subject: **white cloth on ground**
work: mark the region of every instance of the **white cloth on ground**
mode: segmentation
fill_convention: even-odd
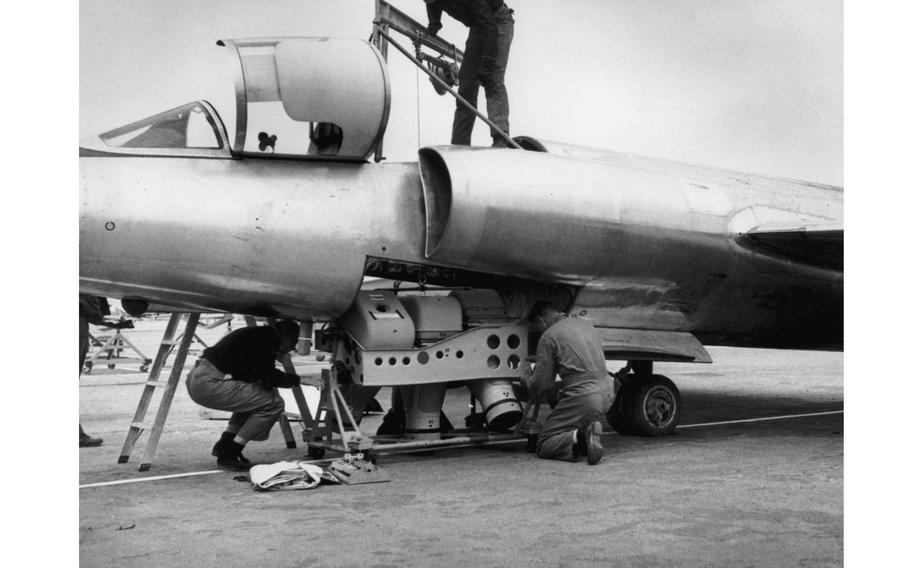
[[[319,466],[299,461],[284,461],[271,464],[261,464],[253,466],[250,470],[250,480],[256,490],[280,490],[311,489],[317,486],[324,479],[331,481],[332,475]]]

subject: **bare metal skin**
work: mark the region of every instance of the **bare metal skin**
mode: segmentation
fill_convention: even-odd
[[[422,149],[420,164],[328,164],[275,160],[162,157],[85,157],[81,158],[80,290],[114,298],[134,298],[185,308],[322,320],[339,316],[350,305],[365,273],[399,279],[392,268],[375,268],[387,260],[422,269],[424,275],[451,268],[462,271],[437,283],[468,286],[484,275],[506,296],[537,295],[541,286],[557,286],[571,299],[570,312],[592,318],[598,326],[650,330],[688,331],[713,344],[816,347],[836,346],[842,334],[843,269],[795,260],[768,247],[750,246],[749,231],[775,222],[798,226],[841,222],[841,189],[604,153],[599,161],[532,152],[443,147]],[[426,202],[446,198],[449,206],[426,212]]]

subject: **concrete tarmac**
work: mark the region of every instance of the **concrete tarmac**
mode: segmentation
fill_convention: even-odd
[[[79,450],[79,566],[218,566],[366,566],[486,566],[737,567],[840,566],[843,559],[843,354],[835,353],[709,348],[714,365],[655,364],[655,372],[671,377],[682,391],[683,413],[678,435],[653,438],[605,435],[605,458],[598,466],[538,459],[519,443],[384,456],[379,460],[392,482],[357,486],[324,485],[305,491],[257,492],[235,472],[218,471],[209,453],[225,422],[202,419],[181,381],[151,470],[138,472],[147,433],[142,436],[127,464],[116,463],[146,378],[136,364],[99,365],[80,381],[80,416],[87,433],[104,438],[104,446]],[[246,455],[259,464],[307,458],[305,448],[287,449],[277,426],[267,442],[250,442]],[[164,327],[163,321],[142,321],[126,336],[152,358]],[[455,426],[460,426],[469,400],[464,388],[448,392],[445,409]],[[318,372],[322,365],[311,357],[294,358],[300,372]],[[209,344],[227,331],[223,326],[198,333]],[[377,415],[364,418],[363,430],[373,433],[381,418]],[[377,399],[388,408],[388,388]],[[614,372],[622,365],[608,362]]]

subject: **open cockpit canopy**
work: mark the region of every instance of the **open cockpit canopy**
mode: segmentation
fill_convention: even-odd
[[[233,148],[234,154],[327,160],[366,161],[380,143],[388,121],[390,102],[388,74],[385,62],[375,47],[367,41],[330,38],[271,38],[259,39],[222,40],[217,43],[232,50],[236,56],[234,69],[237,106],[237,128]]]

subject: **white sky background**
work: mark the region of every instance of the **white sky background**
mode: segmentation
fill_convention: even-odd
[[[510,94],[512,134],[831,184],[843,186],[843,3],[829,0],[512,0],[516,24],[506,81]],[[198,98],[212,101],[225,121],[233,141],[234,94],[228,51],[215,45],[216,39],[271,36],[331,36],[366,39],[371,31],[373,0],[244,1],[126,0],[84,0],[79,4],[79,138],[107,130]],[[393,107],[384,150],[391,161],[414,161],[419,145],[448,144],[454,99],[436,95],[427,78],[390,47]],[[442,36],[462,46],[468,29],[444,15]],[[422,23],[426,18],[422,0],[397,0],[394,4]],[[477,121],[473,144],[489,145],[488,127]]]

